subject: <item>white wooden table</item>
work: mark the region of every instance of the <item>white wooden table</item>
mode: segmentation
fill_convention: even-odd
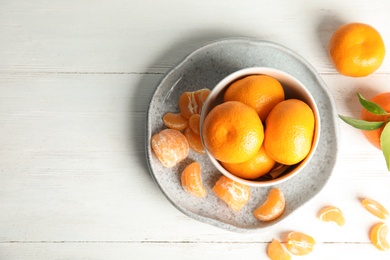
[[[327,55],[326,46],[332,32],[341,24],[355,21],[369,23],[381,33],[390,51],[390,4],[388,0],[366,1],[362,0],[298,1],[278,0],[268,1],[244,0],[238,1],[216,0],[207,1],[145,0],[78,1],[42,0],[0,0],[0,259],[267,259],[266,248],[272,238],[282,239],[283,235],[292,230],[307,232],[318,241],[315,250],[303,259],[390,259],[390,252],[380,252],[369,242],[368,229],[379,220],[362,209],[358,198],[369,197],[378,200],[390,209],[390,176],[381,153],[370,145],[359,131],[340,121],[340,148],[333,176],[319,195],[271,231],[263,233],[237,234],[188,218],[169,203],[150,176],[145,157],[145,126],[148,103],[158,83],[173,66],[198,47],[218,39],[233,36],[243,36],[275,42],[290,48],[308,60],[319,72],[330,89],[340,114],[356,116],[361,112],[355,95],[357,91],[368,97],[390,89],[390,59],[388,55],[380,69],[374,74],[364,78],[349,78],[336,73]],[[336,205],[344,211],[347,221],[344,227],[320,222],[315,215],[325,205]]]

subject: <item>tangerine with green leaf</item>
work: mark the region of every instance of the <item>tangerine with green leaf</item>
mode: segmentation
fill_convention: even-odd
[[[382,150],[380,142],[380,138],[384,128],[390,117],[390,114],[386,113],[390,111],[390,92],[386,92],[377,95],[370,99],[370,101],[375,103],[385,110],[386,114],[385,113],[375,114],[363,107],[360,117],[363,120],[373,122],[386,122],[382,126],[376,129],[372,130],[361,130],[369,142],[377,148]]]
[[[390,171],[390,124],[386,124],[390,121],[390,92],[385,92],[377,95],[370,99],[371,100],[366,100],[361,94],[357,93],[358,98],[360,103],[363,107],[360,117],[360,119],[339,115],[341,119],[352,126],[361,130],[369,142],[374,146],[382,151],[386,161],[388,170]]]

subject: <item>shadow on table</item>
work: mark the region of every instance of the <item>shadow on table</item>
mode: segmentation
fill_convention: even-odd
[[[324,15],[319,19],[319,23],[317,26],[317,36],[321,46],[323,50],[327,52],[328,50],[328,44],[331,37],[336,30],[338,28],[342,25],[347,23],[347,21],[342,20],[337,14],[332,12],[333,11],[330,11]],[[331,62],[330,60],[329,58],[329,62]]]
[[[146,72],[139,72],[141,76],[137,84],[135,93],[131,102],[131,111],[139,111],[139,115],[134,118],[132,133],[137,133],[133,136],[141,139],[136,141],[137,147],[143,150],[137,150],[137,154],[145,172],[149,173],[146,150],[147,126],[147,120],[148,107],[154,93],[158,85],[165,76],[172,68],[192,52],[204,45],[208,44],[219,39],[230,37],[244,37],[245,35],[232,32],[201,31],[199,32],[189,32],[189,36],[186,36],[180,39],[168,49],[162,52],[160,56],[151,64]],[[139,104],[142,100],[143,104]],[[133,141],[131,145],[135,144]]]

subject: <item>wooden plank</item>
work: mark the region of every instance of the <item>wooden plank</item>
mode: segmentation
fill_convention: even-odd
[[[326,47],[332,32],[343,23],[355,21],[370,23],[383,34],[385,42],[390,42],[390,31],[388,14],[390,10],[388,0],[378,0],[368,6],[365,0],[345,1],[321,1],[293,3],[288,1],[278,1],[272,4],[266,4],[260,1],[245,1],[239,4],[233,2],[219,1],[206,2],[188,1],[184,5],[175,0],[167,0],[156,2],[152,0],[138,1],[113,1],[108,4],[106,1],[66,1],[68,2],[39,0],[32,3],[25,1],[2,1],[0,11],[0,34],[3,39],[0,43],[0,71],[45,72],[84,72],[93,73],[164,72],[198,47],[217,39],[235,36],[243,36],[276,42],[286,46],[299,53],[323,73],[335,73],[327,54]],[[390,61],[386,60],[378,73],[390,73]]]
[[[229,260],[242,259],[268,259],[266,252],[267,243],[261,243],[257,242],[249,243],[201,243],[175,243],[159,242],[109,243],[111,242],[93,243],[84,242],[76,243],[73,242],[69,243],[4,243],[0,244],[0,256],[5,259],[27,260],[32,258],[37,259],[122,259],[155,259],[157,255],[161,260],[181,259],[185,260],[210,259],[225,259]],[[352,254],[361,256],[361,259],[371,259],[382,260],[389,258],[389,252],[382,252],[369,243],[319,243],[311,253],[299,258],[306,259],[326,260],[331,259],[344,259]]]

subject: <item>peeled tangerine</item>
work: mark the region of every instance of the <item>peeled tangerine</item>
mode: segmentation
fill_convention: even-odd
[[[267,249],[267,253],[271,260],[290,260],[291,258],[290,254],[286,251],[282,245],[277,239],[273,239],[271,243],[268,245]]]
[[[321,209],[318,214],[319,219],[325,222],[335,222],[337,225],[342,226],[345,224],[345,220],[343,212],[338,208],[334,206],[328,206]]]
[[[386,239],[388,232],[388,226],[384,223],[379,223],[375,225],[374,225],[370,232],[370,239],[374,246],[378,248],[380,250],[385,251],[390,249],[390,246]]]
[[[192,115],[197,114],[201,114],[201,112],[203,105],[207,98],[211,90],[207,89],[200,89],[200,90],[189,92],[183,92],[179,98],[179,108],[181,113],[185,118],[189,119]]]
[[[198,162],[194,162],[186,166],[186,167],[183,171],[181,177],[181,184],[184,190],[189,193],[196,197],[197,197],[201,198],[206,196],[206,190],[202,183],[201,170],[200,164]]]
[[[179,130],[184,130],[189,124],[188,119],[184,117],[181,113],[173,113],[169,112],[165,114],[164,115],[162,119],[164,124],[169,128]]]
[[[316,242],[315,241],[312,237],[306,234],[299,232],[290,232],[288,235],[287,240],[286,247],[288,251],[295,255],[300,256],[309,254],[314,248]]]
[[[282,191],[276,188],[273,188],[269,193],[265,202],[254,211],[254,216],[261,221],[270,221],[275,219],[279,217],[284,212],[285,206],[285,200]]]
[[[151,141],[151,145],[152,149],[162,164],[166,167],[171,168],[187,157],[189,153],[189,145],[186,138],[180,131],[173,129],[165,129],[152,136]]]
[[[314,114],[310,107],[307,104],[300,100],[294,99],[288,99],[277,104],[271,111],[266,120],[265,136],[264,143],[267,154],[277,162],[286,165],[293,165],[303,160],[309,153],[311,149],[314,133],[315,121]]]
[[[238,211],[242,209],[246,205],[250,198],[250,188],[247,186],[234,181],[223,175],[222,175],[213,187],[213,191],[215,195],[230,206],[233,210]]]
[[[200,137],[199,133],[197,134],[193,131],[191,127],[187,127],[184,131],[184,134],[188,142],[190,148],[194,151],[201,154],[205,154],[205,151]]]
[[[189,125],[189,126],[194,133],[198,135],[200,135],[200,114],[195,114],[191,116],[188,121]]]
[[[382,219],[386,219],[389,215],[389,213],[385,207],[383,205],[376,201],[372,199],[367,198],[362,200],[362,204],[366,210],[367,210],[374,215]]]

